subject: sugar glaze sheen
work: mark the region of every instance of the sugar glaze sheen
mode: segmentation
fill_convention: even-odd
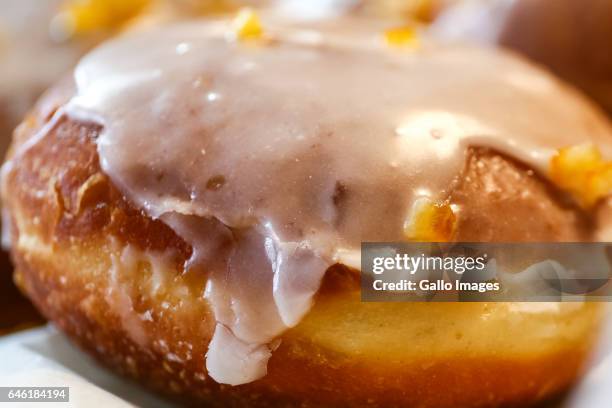
[[[419,51],[387,48],[376,33],[351,35],[342,30],[307,30],[265,20],[266,40],[242,42],[227,37],[228,21],[218,20],[189,23],[144,33],[128,35],[100,47],[84,58],[75,70],[77,93],[61,112],[79,120],[95,121],[104,127],[96,144],[103,169],[129,200],[152,217],[163,220],[194,249],[186,268],[201,268],[209,277],[204,296],[209,300],[217,323],[207,354],[207,371],[216,382],[235,385],[251,382],[263,376],[279,335],[297,324],[308,311],[327,267],[338,262],[356,266],[360,241],[402,241],[404,222],[416,200],[425,196],[435,200],[444,199],[453,180],[461,173],[467,146],[489,146],[544,172],[550,157],[559,146],[608,140],[610,129],[586,102],[548,75],[508,54],[490,51],[425,44]]]

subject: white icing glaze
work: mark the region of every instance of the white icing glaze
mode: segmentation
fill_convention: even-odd
[[[92,120],[104,125],[97,144],[102,168],[127,197],[153,217],[162,219],[193,247],[193,255],[186,267],[204,270],[209,278],[205,293],[218,323],[207,355],[207,371],[217,382],[237,385],[265,376],[271,342],[306,314],[327,268],[338,260],[358,267],[360,242],[403,240],[402,227],[412,205],[420,195],[443,200],[463,166],[465,148],[472,145],[492,146],[543,171],[556,147],[581,143],[609,140],[610,128],[582,100],[547,75],[508,55],[469,48],[441,48],[426,44],[420,52],[385,47],[377,33],[346,36],[346,29],[323,33],[265,23],[270,41],[240,43],[228,40],[226,20],[189,24],[131,36],[104,45],[82,60],[76,71],[77,93],[65,109],[75,118]]]
[[[223,325],[218,323],[208,349],[206,362],[208,373],[215,373],[215,380],[221,383],[232,385],[238,385],[248,383],[258,379],[266,375],[267,371],[267,364],[268,360],[271,356],[271,350],[266,344],[252,343],[243,341],[236,337],[232,331]]]

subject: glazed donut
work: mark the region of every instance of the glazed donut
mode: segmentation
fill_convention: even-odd
[[[11,250],[20,287],[49,319],[105,365],[190,405],[220,406],[409,407],[527,406],[561,394],[580,377],[597,333],[602,309],[595,303],[361,303],[358,266],[354,256],[361,241],[441,240],[474,241],[590,241],[609,226],[609,218],[596,216],[610,191],[588,191],[589,200],[579,200],[582,192],[548,169],[560,146],[596,144],[605,159],[612,153],[612,130],[604,117],[571,88],[525,62],[503,52],[439,46],[422,41],[420,48],[386,45],[378,35],[356,37],[289,27],[274,21],[259,22],[251,13],[235,21],[211,20],[129,35],[98,48],[80,62],[74,76],[49,92],[19,128],[3,172],[2,193],[10,221]],[[417,200],[425,200],[438,210],[452,212],[452,228],[441,228],[433,221],[425,233],[413,234],[404,228]]]

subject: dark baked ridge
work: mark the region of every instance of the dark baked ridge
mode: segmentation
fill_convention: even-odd
[[[365,351],[360,356],[337,350],[321,339],[329,325],[347,322],[346,307],[355,315],[355,327],[341,336],[361,337],[358,321],[388,315],[407,320],[431,320],[434,329],[444,333],[451,328],[434,323],[443,316],[450,316],[458,322],[449,341],[451,349],[478,339],[462,334],[462,323],[488,313],[505,322],[505,306],[481,304],[393,305],[367,306],[359,302],[356,274],[338,265],[329,269],[315,308],[304,322],[281,337],[283,342],[270,361],[268,376],[261,380],[234,388],[217,384],[203,374],[204,359],[214,320],[201,294],[204,276],[182,275],[182,265],[192,250],[162,222],[153,220],[129,204],[99,168],[95,142],[99,127],[62,118],[42,139],[15,162],[15,169],[6,180],[4,196],[13,221],[13,254],[19,284],[41,311],[87,350],[108,365],[159,390],[194,402],[211,399],[217,406],[277,406],[278,402],[290,406],[396,406],[525,405],[563,391],[577,378],[596,332],[598,309],[591,304],[564,315],[550,317],[562,335],[552,343],[534,344],[525,350],[517,345],[523,340],[516,333],[498,341],[516,345],[517,350],[497,349],[450,355],[443,350],[428,349],[426,361],[399,358],[396,362]],[[590,239],[590,217],[562,199],[560,194],[525,167],[486,149],[469,149],[465,169],[450,198],[460,209],[457,239],[467,241],[569,241]],[[152,297],[146,291],[147,269],[121,271],[118,278],[135,312],[148,314],[153,321],[141,323],[150,344],[144,345],[125,329],[123,318],[112,306],[118,299],[109,297],[109,254],[128,245],[151,251],[174,249],[174,256],[166,271],[168,279],[161,292]],[[18,130],[13,151],[35,134],[71,92],[62,86],[48,96]],[[518,315],[526,321],[524,339],[530,339],[529,327],[538,327],[531,317]],[[173,290],[180,285],[189,289],[177,295]]]

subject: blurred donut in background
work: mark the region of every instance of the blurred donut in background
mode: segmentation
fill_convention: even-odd
[[[54,40],[50,32],[50,23],[61,2],[57,0],[42,1],[38,0],[4,0],[1,5],[0,21],[0,149],[4,154],[13,129],[40,94],[54,81],[75,63],[79,56],[85,51],[86,47],[79,42],[62,42]]]
[[[612,39],[612,0],[486,0],[473,0],[463,2],[443,13],[432,28],[432,33],[439,37],[454,40],[467,40],[499,45],[518,51],[533,60],[546,66],[559,76],[580,88],[597,102],[610,114],[612,114],[612,55],[610,43]]]
[[[555,73],[582,89],[600,104],[608,113],[612,114],[612,0],[557,0],[553,1],[539,0],[522,0],[517,2],[510,12],[507,21],[500,34],[499,43],[504,46],[518,50],[532,59],[550,67]]]
[[[132,19],[144,12],[150,4],[151,0],[3,0],[0,6],[0,153],[4,155],[14,127],[20,122],[42,92],[68,72],[81,56],[95,45],[113,35]]]

